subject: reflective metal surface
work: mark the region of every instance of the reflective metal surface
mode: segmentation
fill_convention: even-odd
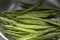
[[[19,3],[21,2],[34,3],[37,1],[35,0],[0,0],[0,10],[4,11],[5,10],[20,10],[22,8]],[[55,6],[60,8],[60,0],[45,0],[44,4],[42,5],[47,6],[45,5],[51,6]],[[0,36],[0,40],[7,40],[9,39],[7,39],[2,36],[2,39]],[[55,19],[60,20],[60,16]],[[0,33],[0,35],[1,35],[1,34]],[[5,39],[3,39],[3,38],[4,38]]]
[[[19,10],[21,8],[19,2],[24,2],[31,3],[35,3],[37,1],[35,0],[0,0],[0,10],[13,10],[14,8],[14,10],[18,9]],[[45,3],[43,4],[48,5],[59,7],[60,7],[60,0],[45,0]]]

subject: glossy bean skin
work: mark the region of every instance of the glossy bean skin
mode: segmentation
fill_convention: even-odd
[[[53,15],[53,13],[56,14],[55,11],[56,10],[50,10],[46,11],[32,11],[27,13],[20,16],[17,16],[17,18],[24,17],[33,17],[44,18],[48,17],[49,15]]]
[[[35,8],[39,5],[40,5],[45,1],[43,0],[39,0],[36,4],[26,10],[22,11],[21,13],[23,14],[30,11]]]
[[[41,40],[42,37],[44,40],[47,38],[52,38],[54,40],[53,38],[56,38],[54,37],[60,35],[60,28],[59,30],[60,26],[59,28],[60,24],[58,23],[54,20],[52,20],[49,18],[48,17],[52,15],[53,16],[57,15],[57,14],[60,9],[60,8],[49,6],[41,6],[44,1],[45,0],[38,0],[38,2],[37,3],[32,5],[32,4],[21,3],[23,4],[23,6],[21,5],[23,8],[22,10],[15,10],[9,11],[5,10],[3,16],[0,16],[0,21],[2,21],[1,24],[3,28],[3,30],[2,31],[7,35],[15,40]],[[5,16],[6,16],[6,17],[5,18]]]
[[[35,38],[42,35],[47,32],[49,32],[57,29],[51,28],[53,29],[48,29],[42,32],[43,31],[38,31],[38,32],[34,34],[30,34],[19,39],[17,40],[26,40],[30,39]]]
[[[51,6],[39,6],[34,9],[32,9],[36,11],[39,10],[37,11],[42,10],[60,10],[59,8]],[[22,4],[21,6],[26,9],[29,8],[35,4],[33,4],[23,3],[22,1],[23,6]]]
[[[40,18],[30,17],[28,18],[31,18],[43,21],[43,22],[47,22],[55,25],[60,26],[60,24],[52,21]]]
[[[14,17],[25,16],[25,15],[37,17],[44,18],[49,16],[50,15],[54,15],[58,12],[55,10],[47,10],[43,11],[35,11],[27,12],[26,14],[22,14],[19,12],[12,11],[8,12],[5,12],[6,17],[8,15]],[[23,8],[22,12],[24,10]]]
[[[17,21],[10,20],[6,18],[2,18],[4,17],[0,18],[0,19],[4,21],[12,24],[13,25],[15,25],[20,28],[24,28],[35,29],[41,29],[53,27],[51,26],[46,26],[34,25],[30,25],[19,23],[15,22]],[[45,22],[40,22],[43,23]],[[6,19],[6,20],[5,21],[5,19]],[[43,27],[44,28],[42,28],[42,27]]]
[[[37,31],[27,29],[15,27],[10,25],[3,25],[6,29],[15,30],[19,31],[17,30],[22,31],[34,33]]]
[[[51,38],[54,39],[54,37],[58,36],[59,34],[60,36],[60,32],[52,32],[41,36],[40,38],[40,36],[36,38],[36,40],[47,39]]]

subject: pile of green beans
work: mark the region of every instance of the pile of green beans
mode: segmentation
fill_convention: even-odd
[[[20,5],[24,8],[21,10],[17,10],[7,11],[5,10],[3,15],[5,16],[0,16],[1,26],[2,24],[3,30],[2,28],[3,33],[4,33],[10,37],[11,38],[13,39],[11,40],[45,40],[48,39],[46,40],[52,39],[50,40],[55,40],[58,38],[56,37],[60,38],[57,36],[60,36],[60,24],[55,20],[51,20],[51,17],[52,19],[54,15],[54,18],[60,9],[56,7],[48,6],[40,6],[43,4],[44,0],[39,0],[38,2],[34,4],[22,3],[24,5]],[[9,40],[10,40],[10,39],[9,38]]]

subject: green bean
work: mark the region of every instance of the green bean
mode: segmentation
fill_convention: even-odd
[[[57,10],[55,11],[59,10],[60,10],[60,9],[55,7],[49,6],[39,6],[37,7],[31,11],[35,11],[46,10]],[[26,5],[25,10],[30,7],[32,6],[27,6]]]
[[[50,25],[46,23],[38,20],[30,19],[21,19],[23,18],[16,20],[19,21],[25,24],[32,25],[37,25],[44,26],[48,26]]]
[[[53,26],[45,26],[33,25],[19,25],[24,28],[35,29],[42,29],[51,28]]]
[[[39,18],[41,19],[37,18],[34,18],[45,22],[46,22],[56,25],[57,25],[59,28],[60,24],[49,20],[43,19]]]
[[[2,17],[0,17],[0,20],[3,21],[10,23],[16,23],[16,21],[6,18]]]
[[[22,34],[26,32],[17,31],[19,32],[11,30],[7,29],[9,30],[3,30],[7,32],[18,34]]]
[[[5,11],[4,13],[5,15],[8,14],[14,17],[20,14],[20,12],[16,11]]]
[[[12,38],[18,40],[16,39],[20,38],[24,36],[24,33],[26,35],[24,32],[19,32],[15,31],[17,32],[10,30],[4,30],[4,32],[9,32],[5,34],[9,36]],[[26,33],[27,33],[27,32],[26,31]],[[13,35],[13,33],[14,33],[14,34]],[[15,34],[16,34],[16,35],[15,36]]]
[[[33,17],[29,16],[31,17],[25,17],[21,16],[20,18],[19,16],[15,18],[23,20],[23,19],[27,19],[31,20],[29,19],[36,20],[43,22],[44,20],[46,20],[57,23],[57,21],[56,20],[48,19],[42,19],[43,21],[39,20],[42,18],[37,18]]]
[[[17,27],[22,28],[34,29],[41,29],[51,28],[53,26],[45,26],[35,25],[31,25],[21,24],[17,24],[16,23]],[[42,28],[42,27],[43,27],[44,28]]]
[[[60,24],[52,21],[40,18],[31,17],[27,17],[29,18],[36,19],[41,21],[50,23],[58,26],[59,28]],[[17,16],[17,18],[18,18],[18,17]],[[26,18],[26,17],[25,16],[25,18]]]
[[[35,17],[44,18],[49,16],[50,15],[56,14],[56,11],[54,10],[50,10],[46,11],[32,11],[27,13],[20,16],[15,17],[17,18],[26,17]]]
[[[6,29],[15,30],[23,31],[31,33],[36,33],[36,31],[28,29],[20,28],[9,25],[3,25]]]
[[[56,28],[58,29],[54,32],[60,32],[60,29]]]
[[[19,12],[17,11],[8,11],[10,12],[6,11],[5,14],[11,14],[15,13],[13,14],[18,13],[19,15]],[[47,10],[43,11],[38,11],[37,12],[41,13],[40,12],[44,13],[45,12],[49,12],[47,13],[51,12],[55,12],[57,10]],[[36,11],[32,11],[32,12],[36,12]],[[25,9],[21,10],[22,11]]]
[[[44,19],[39,19],[41,20],[45,22],[46,22],[57,25],[58,26],[60,26],[60,24],[55,22]]]
[[[26,40],[30,39],[35,38],[44,34],[48,32],[50,32],[56,30],[55,28],[49,28],[51,29],[47,29],[43,31],[40,31],[34,34],[30,34],[18,39],[16,40]]]
[[[39,6],[34,9],[32,10],[38,10],[38,11],[42,9],[46,9],[44,10],[49,9],[52,10],[50,9],[56,10],[60,10],[60,9],[52,6]],[[24,3],[22,2],[23,5],[22,6],[27,9],[28,8],[29,8],[35,4],[32,4]]]
[[[50,23],[58,26],[59,28],[60,24],[49,20],[43,19],[39,19],[42,21]],[[38,18],[37,17],[37,19],[38,19]]]
[[[8,32],[4,31],[4,33],[5,33],[12,36],[18,37],[22,37],[24,35],[21,35],[9,32],[8,30]]]
[[[39,0],[36,4],[26,10],[25,10],[19,13],[23,14],[29,11],[30,11],[35,8],[39,5],[40,5],[45,1],[43,0]]]
[[[24,28],[35,29],[42,29],[43,26],[43,30],[45,28],[50,28],[52,26],[46,26],[34,25],[29,25],[18,23],[16,21],[10,20],[6,18],[1,17],[3,18],[0,17],[0,19],[9,23],[13,23],[11,24],[15,25],[20,28]]]
[[[55,32],[53,33],[49,33],[38,38],[50,38],[60,35],[60,32]]]
[[[57,10],[59,9],[51,6],[39,6],[35,9],[34,10],[46,9],[45,10],[47,9],[48,11],[49,9],[52,10]]]
[[[19,19],[14,18],[9,15],[7,15],[8,17],[12,19],[23,23],[23,24],[27,24],[30,25],[28,24],[33,25],[34,24],[35,25],[46,26],[50,26],[50,25],[46,23],[39,20],[35,20],[30,18],[29,20],[29,18],[25,19],[27,18],[22,18],[22,17]]]
[[[38,17],[48,17],[50,15],[56,14],[56,12],[55,14],[56,10],[49,10],[45,11],[32,11],[25,14],[24,13],[23,17],[27,15],[29,16]],[[14,17],[18,16],[18,17],[23,15],[19,15],[21,13],[17,12],[13,12],[15,11],[11,12],[6,12],[5,15],[10,15]],[[37,15],[37,13],[38,13],[38,14]]]

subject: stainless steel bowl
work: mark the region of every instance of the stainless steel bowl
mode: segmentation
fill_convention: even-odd
[[[0,10],[14,10],[18,8],[19,10],[21,8],[19,4],[19,2],[25,2],[30,3],[34,3],[38,0],[0,0]],[[44,4],[46,5],[57,6],[55,7],[60,7],[60,0],[46,0]]]
[[[0,9],[2,13],[2,11],[4,11],[4,10],[20,10],[22,7],[20,6],[20,4],[19,4],[20,2],[35,3],[36,2],[36,0],[0,0]],[[47,0],[43,3],[44,6],[48,5],[49,6],[50,5],[50,6],[55,6],[60,8],[60,0]],[[0,40],[8,40],[2,33],[0,33],[1,36],[0,38]],[[56,17],[56,20],[58,20],[58,23],[60,19],[60,16],[58,16]],[[1,37],[3,37],[1,38]]]

